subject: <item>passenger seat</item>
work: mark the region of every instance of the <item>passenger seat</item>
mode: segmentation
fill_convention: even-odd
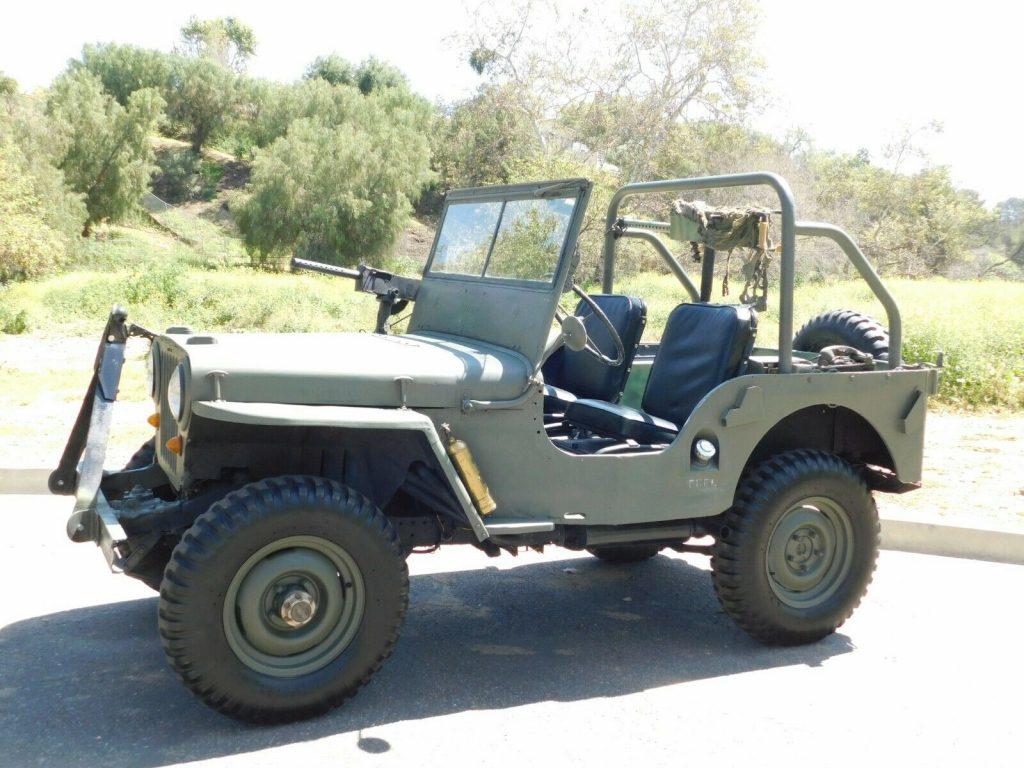
[[[731,305],[680,304],[669,315],[650,374],[640,410],[595,399],[577,399],[566,407],[565,421],[597,434],[647,444],[671,442],[702,398],[723,382],[743,373],[754,345],[757,317],[752,307]]]

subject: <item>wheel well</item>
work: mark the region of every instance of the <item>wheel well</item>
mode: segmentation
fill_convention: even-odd
[[[885,468],[895,473],[896,467],[890,452],[876,429],[861,415],[846,407],[821,404],[803,408],[788,415],[773,426],[761,439],[751,454],[744,469],[782,451],[803,448],[823,450],[839,456],[855,464],[868,464]]]
[[[414,431],[312,426],[281,426],[241,424],[194,418],[185,456],[191,481],[249,483],[266,478],[289,474],[318,476],[343,483],[366,496],[380,508],[385,507],[414,470],[420,467],[436,468],[437,461],[423,434]]]

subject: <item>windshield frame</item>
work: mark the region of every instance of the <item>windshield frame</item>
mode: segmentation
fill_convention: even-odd
[[[592,185],[589,180],[578,178],[521,184],[459,189],[453,190],[446,195],[444,205],[428,258],[422,274],[424,280],[440,280],[515,287],[543,292],[560,291],[573,258],[567,258],[574,250]],[[432,270],[438,246],[450,206],[458,204],[498,202],[503,204],[491,243],[492,250],[506,204],[524,200],[567,199],[575,199],[554,269],[553,279],[547,282],[527,279],[465,274]]]

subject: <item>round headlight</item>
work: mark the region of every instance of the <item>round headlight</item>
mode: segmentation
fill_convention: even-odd
[[[172,373],[168,383],[167,392],[167,402],[170,410],[175,419],[180,421],[183,416],[183,393],[185,386],[185,368],[183,364],[179,364]]]

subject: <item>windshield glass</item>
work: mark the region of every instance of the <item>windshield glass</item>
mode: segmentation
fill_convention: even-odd
[[[447,208],[429,272],[509,280],[549,283],[553,281],[577,197],[546,199],[527,199],[508,201],[452,203]]]

